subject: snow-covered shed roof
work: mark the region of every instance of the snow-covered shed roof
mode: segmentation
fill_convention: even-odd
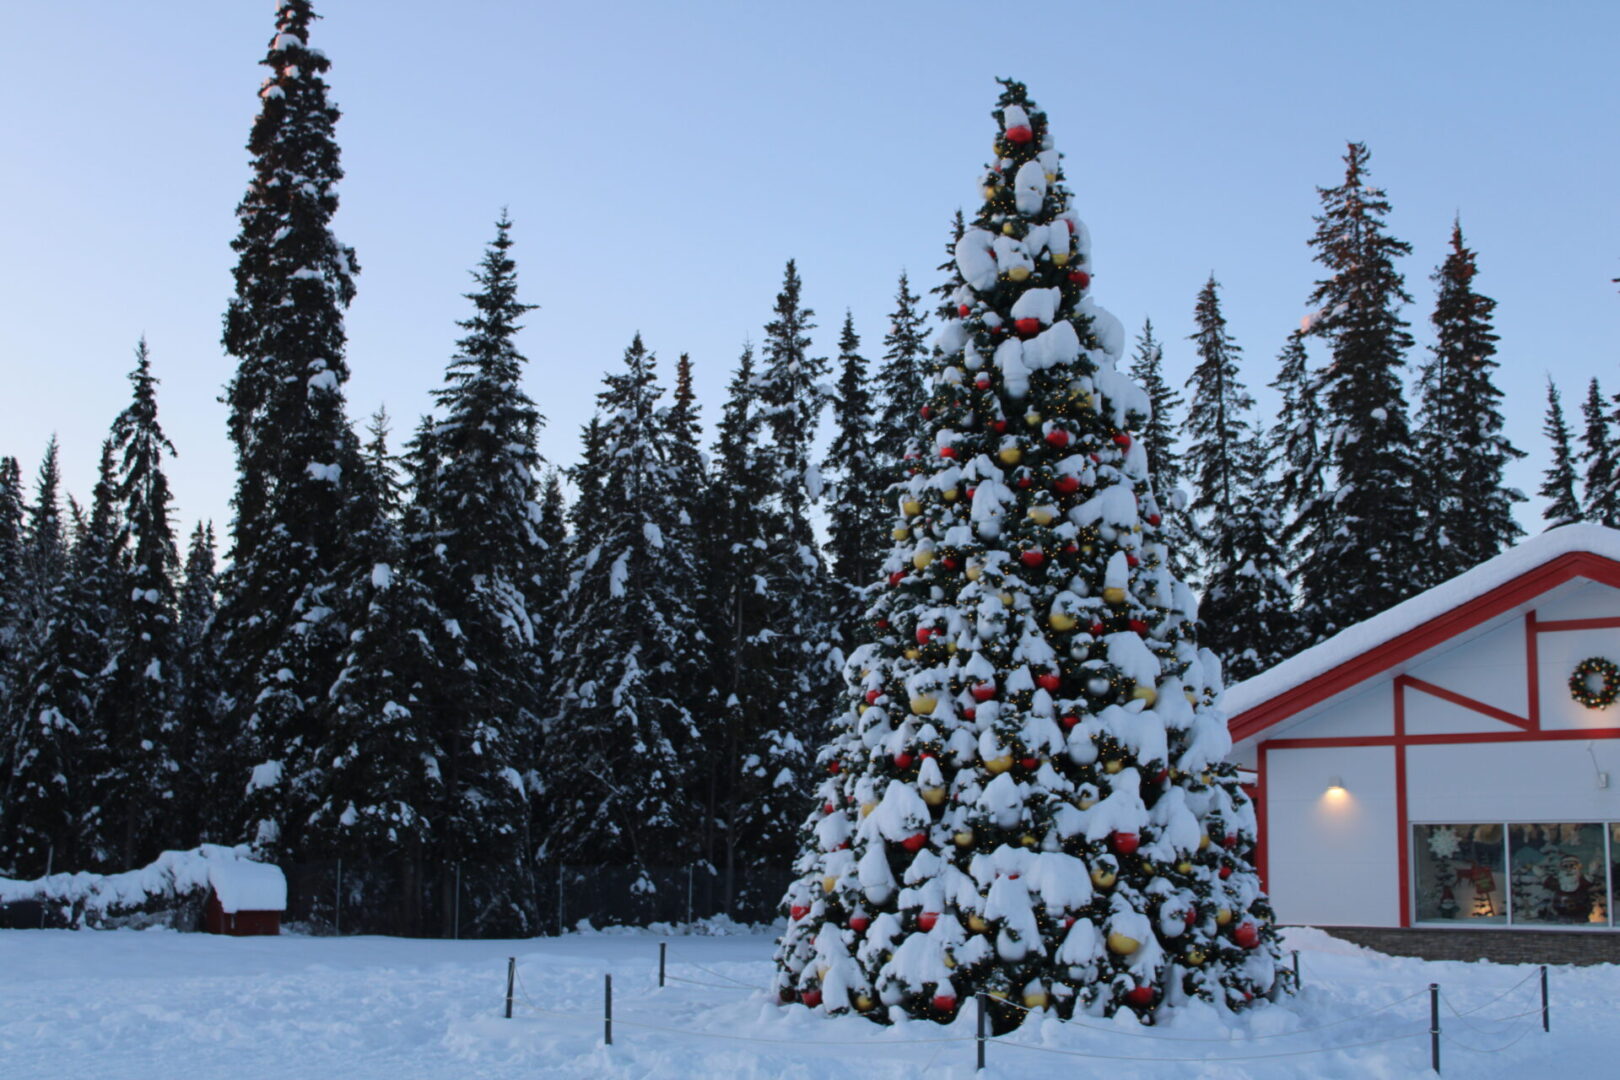
[[[276,865],[253,862],[245,859],[210,860],[208,864],[208,881],[226,914],[250,911],[284,911],[286,907],[287,888],[285,878],[280,868]]]
[[[1345,690],[1413,656],[1576,577],[1596,575],[1620,587],[1620,531],[1587,523],[1556,528],[1535,536],[1472,569],[1353,626],[1226,691],[1223,702],[1234,740],[1241,740],[1309,706]]]

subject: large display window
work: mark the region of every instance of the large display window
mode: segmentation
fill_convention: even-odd
[[[1611,927],[1611,877],[1620,880],[1620,823],[1518,823],[1514,822],[1413,824],[1412,843],[1413,922],[1425,925],[1516,925],[1530,927]]]

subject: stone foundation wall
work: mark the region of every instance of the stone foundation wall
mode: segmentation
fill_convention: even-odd
[[[1463,961],[1486,960],[1499,963],[1519,963],[1584,965],[1620,962],[1620,931],[1414,929],[1324,926],[1318,928],[1343,940],[1390,955],[1413,957],[1428,960]]]

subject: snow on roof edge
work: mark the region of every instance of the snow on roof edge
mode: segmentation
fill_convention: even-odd
[[[1586,522],[1550,529],[1453,578],[1361,622],[1255,676],[1227,689],[1221,706],[1231,719],[1339,666],[1558,557],[1575,552],[1592,553],[1620,563],[1620,531]]]

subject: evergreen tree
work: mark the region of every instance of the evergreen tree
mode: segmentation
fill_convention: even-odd
[[[1193,596],[1167,569],[1139,427],[1149,419],[1147,397],[1118,369],[1125,333],[1091,298],[1087,233],[1071,209],[1045,119],[1018,83],[1007,82],[998,110],[997,164],[983,176],[987,201],[958,244],[952,301],[970,313],[946,322],[939,335],[925,444],[933,449],[906,483],[919,512],[895,516],[897,542],[884,568],[900,575],[872,606],[870,636],[847,664],[844,710],[819,758],[824,770],[803,830],[775,979],[780,998],[828,1011],[949,1020],[982,991],[998,1031],[1023,1023],[1031,1010],[1064,1019],[1132,1010],[1151,1023],[1161,1008],[1198,996],[1238,1010],[1284,986],[1268,905],[1250,862],[1257,822],[1225,753],[1218,659],[1195,643]]]
[[[834,685],[837,631],[831,590],[810,520],[810,505],[819,495],[820,477],[809,459],[824,398],[821,381],[828,371],[828,361],[810,354],[814,312],[801,304],[801,283],[794,262],[789,260],[772,319],[765,327],[758,391],[763,427],[758,464],[766,471],[767,497],[750,511],[765,515],[765,548],[755,556],[751,570],[761,578],[768,605],[759,635],[766,641],[764,677],[756,686],[759,724],[743,742],[744,788],[741,820],[732,823],[752,861],[782,860],[789,856],[796,838],[796,784],[808,777],[810,748],[824,737],[823,709],[830,703]]]
[[[1181,487],[1183,476],[1177,443],[1175,414],[1184,402],[1163,376],[1161,344],[1155,339],[1150,319],[1145,319],[1129,371],[1132,378],[1147,393],[1152,413],[1139,435],[1145,450],[1163,520],[1161,531],[1169,550],[1171,571],[1184,580],[1194,571],[1197,556],[1196,533],[1188,513],[1188,499]]]
[[[567,511],[559,471],[551,469],[546,473],[541,500],[537,533],[544,552],[539,562],[534,579],[535,611],[537,622],[536,656],[548,659],[555,651],[557,620],[561,617],[568,581],[568,551]]]
[[[355,256],[330,231],[342,172],[333,132],[339,113],[327,98],[327,57],[307,44],[314,15],[309,0],[279,0],[274,34],[263,63],[271,72],[260,91],[260,109],[249,140],[254,176],[238,209],[236,291],[225,314],[223,344],[238,366],[226,394],[238,467],[231,554],[218,625],[229,725],[238,736],[237,767],[246,772],[248,834],[266,855],[296,856],[320,787],[327,698],[348,632],[333,615],[343,586],[346,477],[358,469],[356,440],[346,421],[342,388],[348,377],[343,311],[354,295]]]
[[[143,865],[163,850],[194,842],[193,828],[183,817],[179,760],[181,673],[177,620],[179,558],[171,522],[171,496],[162,458],[176,452],[159,424],[156,387],[144,338],[136,348],[136,366],[129,377],[133,387],[132,401],[113,423],[113,448],[119,455],[116,495],[122,507],[123,530],[117,546],[121,552],[116,644],[119,660],[108,681],[102,714],[112,759],[97,793],[98,802],[113,828],[110,864],[124,868]]]
[[[1268,466],[1277,472],[1276,503],[1283,521],[1284,548],[1298,553],[1300,536],[1319,532],[1322,518],[1331,508],[1321,497],[1325,488],[1327,464],[1321,441],[1325,419],[1316,371],[1312,371],[1300,331],[1290,334],[1278,357],[1278,376],[1270,385],[1282,399],[1276,422],[1270,430],[1266,443]],[[1283,645],[1289,653],[1305,644],[1303,637]],[[1290,563],[1291,569],[1297,569],[1298,555]]]
[[[1584,469],[1584,495],[1585,519],[1610,527],[1620,527],[1620,469],[1616,462],[1616,453],[1603,393],[1597,378],[1592,377],[1582,411],[1585,425],[1580,459]]]
[[[1432,321],[1438,333],[1430,361],[1421,371],[1422,421],[1418,435],[1418,453],[1426,466],[1419,475],[1428,584],[1442,583],[1503,551],[1524,533],[1513,518],[1513,503],[1524,501],[1522,493],[1504,486],[1503,473],[1508,462],[1524,456],[1503,434],[1502,395],[1493,382],[1497,336],[1491,321],[1496,302],[1474,291],[1475,253],[1464,245],[1460,224],[1454,221],[1449,254],[1433,276],[1440,290]]]
[[[1402,387],[1403,356],[1413,342],[1398,309],[1410,300],[1394,259],[1410,253],[1410,245],[1389,235],[1384,221],[1390,207],[1383,191],[1371,186],[1365,173],[1369,155],[1362,143],[1348,145],[1345,180],[1339,187],[1318,189],[1323,207],[1311,245],[1327,273],[1309,298],[1317,313],[1309,319],[1309,332],[1327,340],[1333,360],[1314,380],[1323,405],[1322,448],[1331,466],[1332,480],[1299,521],[1300,559],[1297,572],[1302,594],[1304,629],[1312,643],[1390,607],[1424,586],[1427,555],[1415,539],[1418,517],[1414,487],[1416,460]]]
[[[1223,674],[1234,682],[1249,678],[1283,658],[1293,634],[1292,593],[1285,573],[1280,542],[1281,524],[1267,481],[1263,439],[1248,419],[1255,403],[1239,378],[1240,347],[1229,335],[1219,301],[1218,284],[1212,276],[1200,292],[1195,309],[1198,363],[1188,384],[1194,394],[1185,426],[1198,495],[1192,506],[1204,552],[1206,580],[1198,621],[1199,640],[1223,658]]]
[[[20,466],[15,457],[0,457],[0,776],[4,775],[16,664],[16,651],[20,642],[21,598],[24,552],[24,498]]]
[[[395,908],[398,925],[412,933],[422,931],[421,903],[425,853],[433,839],[431,823],[442,798],[439,761],[431,731],[430,686],[439,673],[432,652],[438,631],[431,599],[408,571],[399,519],[403,493],[387,443],[387,414],[381,410],[372,418],[361,471],[351,486],[352,549],[360,560],[345,600],[346,622],[352,629],[340,672],[331,690],[332,722],[324,744],[328,766],[310,828],[318,849],[358,862],[391,864],[397,875],[380,881],[371,865],[351,872],[348,889],[366,895],[372,906]]]
[[[638,334],[625,353],[623,371],[607,376],[597,399],[610,482],[601,489],[598,513],[584,526],[557,653],[558,679],[557,714],[547,723],[547,857],[568,863],[605,862],[645,870],[691,851],[696,812],[688,801],[687,753],[699,735],[687,701],[688,675],[709,653],[689,591],[696,569],[693,546],[682,542],[682,489],[693,478],[680,475],[673,462],[667,428],[661,421],[654,360]],[[651,888],[650,878],[636,888]]]
[[[874,584],[881,555],[880,521],[888,483],[872,445],[872,398],[867,381],[867,361],[859,353],[860,341],[848,312],[840,335],[839,376],[833,399],[834,435],[823,470],[830,479],[828,519],[829,548],[840,639],[846,640],[856,629],[865,609],[867,589]]]
[[[458,324],[466,333],[435,397],[443,416],[432,437],[439,462],[434,483],[436,531],[445,552],[442,583],[433,603],[455,629],[453,640],[440,642],[447,679],[434,740],[445,758],[441,765],[447,807],[436,822],[444,861],[478,863],[482,892],[474,908],[485,927],[523,928],[529,916],[529,779],[521,774],[533,750],[540,701],[532,595],[533,578],[543,556],[539,528],[537,435],[543,419],[520,383],[526,359],[515,345],[521,317],[535,306],[519,302],[509,219],[503,214],[475,276],[474,315]]]
[[[221,828],[232,820],[241,791],[235,776],[228,773],[230,747],[221,723],[220,696],[221,684],[214,624],[218,603],[215,533],[212,524],[198,521],[190,535],[178,600],[176,644],[182,690],[177,716],[178,735],[175,754],[182,768],[182,819],[195,824],[189,831],[198,841],[223,842],[233,838]]]
[[[1538,493],[1549,502],[1541,514],[1549,529],[1582,521],[1585,517],[1577,492],[1577,476],[1575,470],[1570,431],[1565,420],[1557,387],[1549,377],[1547,390],[1548,406],[1543,430],[1551,445],[1553,457]]]
[[[874,377],[874,397],[879,409],[870,431],[869,445],[879,467],[883,489],[903,479],[905,474],[903,460],[906,454],[918,452],[919,412],[925,402],[925,369],[927,358],[926,315],[917,308],[921,298],[910,292],[907,275],[902,271],[895,300],[896,306],[890,317],[890,328],[884,339],[886,351]]]

